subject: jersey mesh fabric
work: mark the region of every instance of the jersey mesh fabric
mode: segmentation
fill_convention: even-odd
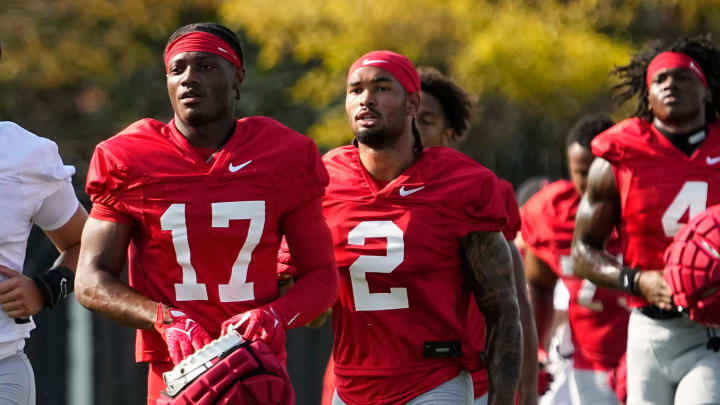
[[[642,270],[660,270],[664,268],[663,253],[680,227],[710,206],[720,203],[720,188],[710,186],[720,182],[720,127],[716,124],[708,124],[708,136],[693,154],[688,156],[670,142],[651,124],[638,118],[632,118],[621,122],[596,137],[592,143],[593,154],[610,162],[614,173],[616,186],[620,196],[621,210],[619,233],[625,265]],[[629,296],[628,304],[633,307],[645,306],[649,303],[640,297]]]
[[[459,240],[471,231],[501,231],[507,222],[504,202],[498,190],[498,180],[493,174],[464,155],[448,148],[430,148],[406,171],[380,190],[362,165],[356,148],[349,146],[332,150],[323,157],[331,179],[324,201],[324,211],[333,235],[341,282],[340,296],[333,309],[333,324],[335,343],[333,351],[339,396],[348,403],[379,404],[403,403],[457,376],[460,369],[479,370],[479,356],[469,341],[470,336],[465,326],[472,298],[459,255]],[[462,358],[423,358],[423,343],[430,341],[462,341]]]
[[[285,215],[303,203],[322,196],[328,178],[313,141],[268,118],[250,117],[237,121],[234,133],[209,165],[176,129],[173,122],[166,124],[147,119],[139,121],[96,147],[88,174],[87,191],[94,203],[132,219],[135,227],[129,249],[129,284],[149,298],[183,310],[215,338],[219,336],[221,323],[232,316],[268,303],[277,297],[276,259]],[[153,330],[139,330],[136,348],[136,361],[169,361],[167,349],[160,335]],[[94,209],[90,215],[95,217],[100,214]]]

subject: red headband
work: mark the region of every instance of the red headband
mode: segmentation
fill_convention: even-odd
[[[348,72],[348,81],[353,72],[361,67],[370,66],[379,68],[388,72],[394,76],[408,93],[412,93],[420,91],[420,78],[414,66],[410,60],[401,54],[389,51],[374,51],[364,55],[355,61]]]
[[[674,52],[662,52],[655,57],[648,66],[646,78],[647,87],[649,88],[656,73],[661,70],[671,68],[683,68],[688,69],[697,75],[704,85],[708,88],[708,84],[704,73],[698,63],[692,58],[684,53]]]
[[[217,36],[213,34],[201,31],[193,31],[178,37],[167,46],[164,57],[165,65],[167,70],[169,62],[175,55],[185,52],[206,52],[215,54],[224,58],[240,69],[243,67],[239,57],[232,47],[226,42]]]

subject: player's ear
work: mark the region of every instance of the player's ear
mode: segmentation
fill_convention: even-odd
[[[242,68],[236,69],[236,71],[235,75],[233,79],[233,88],[239,95],[239,90],[240,86],[243,82],[244,81],[245,73],[244,67]]]
[[[452,128],[448,127],[443,130],[443,131],[441,135],[441,143],[443,146],[452,147],[454,146],[456,137],[455,132]]]
[[[415,92],[407,95],[407,114],[410,116],[416,116],[420,108],[421,103],[421,99],[420,92]]]

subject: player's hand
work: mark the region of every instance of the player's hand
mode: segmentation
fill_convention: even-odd
[[[647,301],[661,309],[665,310],[669,310],[673,309],[672,302],[672,293],[670,288],[664,279],[662,270],[652,270],[650,271],[643,271],[638,274],[637,279],[638,289],[640,296],[646,299]]]
[[[176,365],[182,361],[182,360],[212,341],[209,335],[202,327],[180,310],[163,306],[162,304],[158,304],[158,315],[155,324],[155,329],[161,334],[167,345],[172,362]]]
[[[551,384],[553,381],[553,376],[548,370],[548,358],[547,353],[544,349],[539,349],[538,352],[538,397],[543,396],[550,388]]]
[[[37,313],[43,308],[45,303],[43,294],[38,285],[30,278],[17,271],[12,270],[4,266],[0,265],[0,277],[3,281],[0,282],[0,307],[12,318],[21,318],[31,316]]]
[[[227,333],[233,330],[242,335],[244,339],[253,341],[258,340],[263,341],[274,353],[280,357],[285,355],[285,328],[272,306],[267,306],[258,308],[236,315],[222,323],[222,329],[223,333]]]

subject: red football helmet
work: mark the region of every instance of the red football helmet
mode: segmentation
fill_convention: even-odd
[[[295,396],[287,373],[275,354],[261,341],[245,341],[234,331],[212,342],[184,360],[163,376],[167,387],[167,392],[163,392],[157,405],[292,405],[295,401]]]
[[[674,304],[684,311],[688,312],[691,320],[705,324],[720,324],[720,264],[720,205],[716,205],[695,217],[679,231],[665,253],[665,262],[664,277],[672,291]]]

